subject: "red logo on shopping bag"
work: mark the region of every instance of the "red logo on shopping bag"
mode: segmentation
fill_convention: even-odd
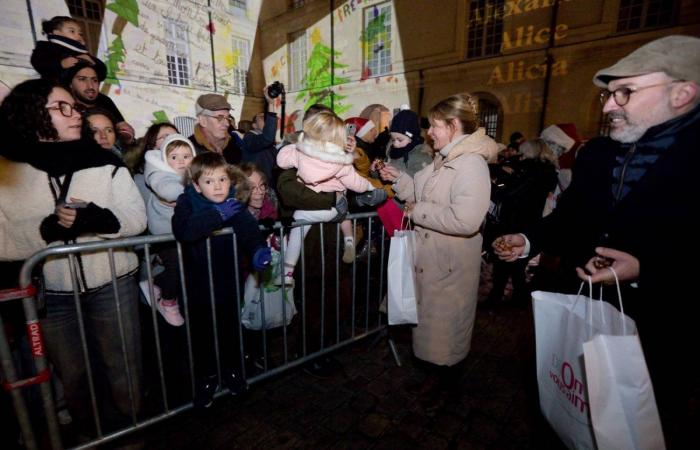
[[[41,331],[40,326],[38,322],[34,321],[27,324],[27,332],[29,337],[32,353],[36,357],[44,357],[44,349],[41,335]]]
[[[585,399],[585,387],[581,379],[576,378],[573,368],[569,362],[563,361],[561,364],[560,373],[558,374],[551,369],[549,373],[550,378],[570,403],[583,414],[588,414],[588,403]],[[559,364],[559,359],[554,354],[552,364],[555,369]]]

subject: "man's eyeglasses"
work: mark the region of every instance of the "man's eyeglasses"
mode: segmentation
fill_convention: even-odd
[[[227,116],[221,115],[205,114],[206,116],[214,119],[220,124],[224,122],[224,121],[228,121],[228,123],[232,123],[234,119],[233,118],[232,116],[228,115]]]
[[[46,106],[46,109],[51,110],[59,110],[62,115],[66,117],[71,117],[74,111],[82,115],[86,109],[82,105],[78,104],[71,104],[67,102],[62,101],[58,101],[56,105],[50,106]]]
[[[610,97],[612,96],[615,102],[619,106],[625,106],[629,101],[631,95],[642,90],[649,88],[668,85],[676,82],[680,82],[684,80],[673,80],[673,81],[645,86],[634,89],[627,87],[621,87],[612,91],[605,89],[600,92],[600,101],[602,105],[605,105]]]

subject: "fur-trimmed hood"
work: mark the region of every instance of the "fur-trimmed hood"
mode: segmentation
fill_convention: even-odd
[[[191,141],[184,136],[176,133],[173,133],[165,138],[159,149],[148,150],[145,154],[146,167],[145,168],[145,174],[155,170],[160,170],[176,174],[178,173],[167,163],[166,147],[171,143],[178,141],[189,147],[193,158],[196,156],[196,152]]]
[[[306,155],[312,158],[331,163],[346,164],[352,164],[354,157],[353,153],[348,153],[341,147],[330,142],[320,142],[307,138],[304,133],[301,133],[296,144],[297,149]]]

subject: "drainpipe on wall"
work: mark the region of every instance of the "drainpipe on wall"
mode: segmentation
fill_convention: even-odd
[[[335,66],[334,62],[335,58],[334,53],[335,50],[334,45],[334,13],[333,15],[334,0],[329,0],[329,4],[330,12],[329,10],[330,20],[330,47],[331,51],[330,70],[330,75],[331,79],[330,86],[330,90],[331,110],[334,110],[334,93],[333,89],[334,85],[334,76]]]
[[[549,88],[553,63],[554,59],[550,51],[554,47],[555,43],[556,25],[558,16],[559,0],[555,0],[552,9],[549,40],[545,55],[545,59],[546,69],[543,88],[542,106],[539,123],[539,131],[541,132],[545,126],[545,119],[549,93]]]
[[[34,17],[32,8],[31,4],[31,0],[26,0],[28,14],[31,30],[33,40],[35,45],[36,45],[37,39],[36,31],[34,21]]]
[[[212,70],[213,81],[214,91],[217,92],[216,70],[215,66],[214,43],[213,37],[214,33],[214,30],[212,18],[211,7],[211,0],[207,0],[207,4],[208,8],[207,10],[209,23],[210,45],[211,52]]]

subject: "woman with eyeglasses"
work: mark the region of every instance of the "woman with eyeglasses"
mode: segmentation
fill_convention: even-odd
[[[274,191],[268,184],[267,176],[253,163],[243,163],[240,167],[247,177],[251,192],[250,198],[247,206],[250,213],[259,221],[265,221],[274,222],[278,217],[278,202]]]
[[[146,219],[144,203],[128,171],[119,158],[92,142],[80,140],[82,118],[70,93],[52,80],[30,80],[17,85],[0,105],[0,131],[6,138],[0,149],[0,261],[20,261],[45,248],[62,244],[105,240],[139,234],[146,228]],[[64,386],[67,405],[78,431],[92,435],[93,422],[86,380],[86,367],[78,318],[82,314],[87,350],[92,362],[95,384],[108,387],[108,394],[100,402],[109,402],[125,419],[140,407],[141,355],[137,287],[133,276],[138,267],[138,259],[130,249],[117,248],[110,254],[106,250],[77,253],[71,263],[68,256],[52,256],[47,258],[42,270],[46,292],[44,296],[46,315],[41,321],[49,357]],[[126,377],[127,362],[131,378]],[[117,279],[113,285],[112,268]],[[77,307],[74,297],[77,293],[79,300]]]

